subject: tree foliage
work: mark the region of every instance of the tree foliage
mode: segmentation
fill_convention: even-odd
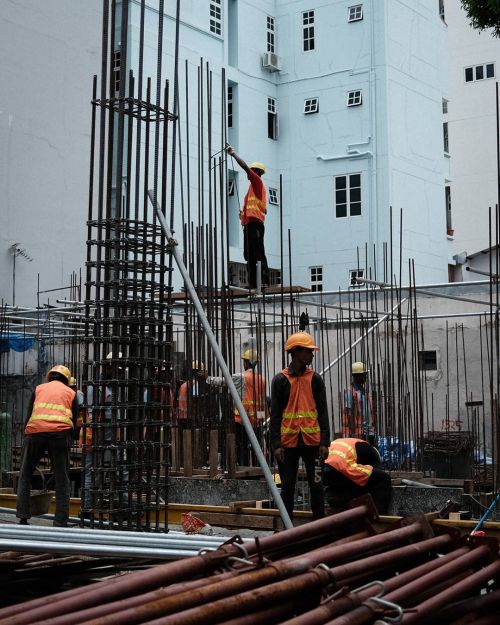
[[[461,0],[461,3],[468,17],[471,21],[472,27],[481,31],[488,29],[493,29],[492,35],[500,38],[500,0]]]

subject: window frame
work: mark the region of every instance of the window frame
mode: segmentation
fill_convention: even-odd
[[[275,54],[276,52],[276,30],[275,17],[267,15],[266,40],[266,51]]]
[[[319,112],[319,97],[314,97],[310,98],[306,98],[304,101],[304,109],[303,111],[305,115],[307,115],[314,114]]]
[[[357,283],[354,278],[364,278],[365,276],[365,269],[363,268],[356,268],[358,269],[353,269],[349,270],[349,288],[362,288],[364,285],[361,283]]]
[[[450,154],[449,147],[449,126],[447,121],[443,123],[443,145],[444,153],[446,154]]]
[[[268,196],[269,204],[274,205],[279,205],[278,189],[272,187],[268,187]]]
[[[228,84],[227,89],[227,128],[233,128],[234,114],[233,106],[234,104],[234,84]]]
[[[418,370],[423,372],[434,371],[438,371],[438,357],[437,350],[419,350],[417,359],[418,363]]]
[[[310,9],[312,10],[302,11],[302,35],[303,51],[306,52],[315,51],[315,9]]]
[[[268,96],[267,99],[268,104],[267,105],[268,131],[268,138],[277,141],[279,134],[278,114],[277,107],[277,99]]]
[[[334,197],[335,219],[341,219],[362,216],[363,199],[362,192],[362,172],[354,172],[352,173],[344,174],[333,176],[334,184]],[[359,188],[359,199],[355,200],[351,199],[352,192]],[[338,202],[339,196],[343,190],[345,193],[345,202]],[[356,177],[359,177],[359,186],[352,185],[350,181]],[[345,187],[337,186],[337,181],[340,181],[341,179],[345,179]],[[359,212],[353,212],[352,209],[353,205],[359,205]],[[345,206],[345,214],[339,214],[339,207]]]
[[[363,3],[354,5],[348,7],[348,23],[350,23],[363,20]]]
[[[210,32],[218,36],[222,36],[222,0],[210,0],[209,9],[209,26]]]
[[[485,62],[485,63],[469,66],[464,67],[464,83],[481,82],[487,80],[495,79],[496,75],[496,62]],[[482,74],[482,76],[478,78],[478,74],[479,70]],[[470,77],[468,80],[467,74],[470,73]],[[492,73],[488,75],[492,69]]]
[[[309,266],[309,277],[310,287],[312,292],[323,292],[323,281],[324,277],[323,272],[323,266]]]
[[[362,89],[357,89],[353,90],[347,92],[347,107],[351,107],[360,106],[363,104]]]

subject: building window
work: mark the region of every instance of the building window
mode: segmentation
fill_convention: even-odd
[[[269,199],[269,203],[271,204],[278,205],[278,193],[277,189],[273,188],[269,188],[268,191]]]
[[[233,126],[233,86],[229,85],[228,87],[227,98],[227,124],[228,128],[232,128]]]
[[[444,0],[439,0],[439,15],[443,22],[445,22],[445,13]]]
[[[436,350],[426,350],[424,351],[419,351],[418,356],[418,363],[420,371],[433,371],[437,370],[437,354]]]
[[[350,216],[357,216],[361,215],[361,173],[335,177],[335,201],[336,217],[339,218]]]
[[[276,99],[272,98],[268,98],[268,138],[275,140],[277,140],[278,136],[278,117],[277,112]]]
[[[319,111],[319,98],[316,97],[314,98],[305,99],[304,104],[304,114],[309,114],[318,113]]]
[[[314,20],[315,19],[314,10],[303,12],[302,16],[303,20],[303,51],[311,51],[315,49],[315,45]]]
[[[363,286],[363,283],[358,282],[356,278],[364,278],[364,269],[353,269],[355,270],[350,270],[349,274],[350,280],[350,286],[353,288],[359,288]]]
[[[323,266],[315,266],[310,268],[310,280],[311,290],[316,292],[323,291]]]
[[[445,199],[446,215],[446,219],[447,230],[448,232],[451,228],[452,230],[451,208],[451,187],[449,186],[445,186]]]
[[[275,53],[275,18],[267,15],[267,49],[266,47],[267,52]]]
[[[121,62],[121,51],[118,50],[113,53],[113,69],[114,89],[115,93],[119,93],[120,89],[120,84]]]
[[[221,6],[221,0],[210,0],[210,31],[215,34],[220,36],[222,32]]]
[[[443,140],[444,152],[449,155],[449,143],[448,126],[448,122],[444,122],[443,125]]]
[[[444,114],[448,114],[448,100],[443,98],[442,101],[442,113]]]
[[[480,80],[495,78],[495,63],[485,63],[487,64],[482,64],[465,68],[464,72],[465,74],[465,82],[481,81]]]
[[[358,21],[363,19],[363,5],[361,4],[357,5],[348,7],[348,21],[351,22]]]
[[[347,103],[348,107],[361,105],[362,103],[362,91],[360,90],[356,90],[348,92]]]

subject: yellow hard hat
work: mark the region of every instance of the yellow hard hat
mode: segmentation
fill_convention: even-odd
[[[311,335],[305,332],[298,332],[289,336],[286,342],[285,347],[285,351],[289,351],[296,347],[301,347],[317,351],[320,349],[316,346],[313,339]]]
[[[264,175],[266,172],[266,168],[264,164],[259,162],[254,162],[249,165],[250,170],[251,169],[256,169],[260,170]]]
[[[75,378],[73,377],[71,377],[69,381],[69,385],[70,387],[77,386],[77,382]]]
[[[354,362],[352,365],[352,374],[364,374],[369,372],[365,368],[365,366],[363,362],[359,361],[358,362]]]
[[[195,371],[203,371],[205,370],[205,366],[203,362],[195,360],[196,361],[192,361],[192,370]]]
[[[242,355],[242,359],[245,360],[249,360],[254,362],[258,362],[259,358],[258,353],[256,350],[250,350],[250,349],[245,351]]]
[[[69,384],[70,381],[72,376],[70,371],[66,366],[62,365],[56,365],[49,371],[47,375],[47,379],[49,379],[51,373],[58,373],[64,376]]]

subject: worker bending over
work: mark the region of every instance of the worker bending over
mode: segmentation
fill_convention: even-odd
[[[244,241],[244,257],[247,262],[249,288],[253,289],[257,288],[257,262],[261,261],[262,285],[269,285],[268,267],[264,245],[264,224],[267,211],[267,193],[266,188],[261,178],[265,173],[265,166],[261,163],[255,162],[248,165],[234,150],[228,143],[226,149],[227,153],[232,156],[246,173],[250,183],[240,211],[240,220],[243,227]]]
[[[282,372],[277,374],[272,381],[270,426],[271,430],[271,446],[277,461],[282,485],[281,492],[282,499],[291,518],[293,512],[295,487],[300,457],[304,461],[311,497],[311,506],[313,519],[323,518],[324,514],[324,496],[322,478],[322,465],[327,456],[330,437],[325,385],[320,375],[309,368],[315,351],[320,350],[307,332],[298,332],[290,336],[286,342],[285,349],[291,356],[291,362]]]
[[[48,452],[55,481],[56,509],[53,525],[63,527],[67,525],[69,514],[70,486],[70,460],[69,453],[76,430],[78,415],[78,404],[76,392],[69,387],[71,371],[63,365],[56,365],[47,373],[47,382],[37,386],[31,398],[28,410],[29,418],[26,425],[24,443],[17,496],[17,508],[16,515],[22,524],[28,524],[28,520],[31,516],[30,503],[31,477],[44,453]]]
[[[323,478],[327,491],[327,495],[332,508],[345,508],[351,499],[358,497],[367,493],[371,495],[379,514],[388,514],[392,495],[391,476],[380,468],[380,456],[377,449],[364,440],[355,438],[337,438],[331,442],[323,473]]]

